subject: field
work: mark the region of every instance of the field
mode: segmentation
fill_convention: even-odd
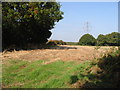
[[[72,45],[74,46],[65,45],[61,45],[63,46],[58,46],[47,49],[25,50],[18,51],[8,52],[3,53],[2,62],[2,87],[5,88],[53,88],[75,88],[94,87],[114,87],[112,80],[110,78],[111,76],[106,74],[103,69],[98,63],[99,59],[104,60],[106,56],[107,58],[108,53],[116,53],[117,47],[111,46],[78,46]],[[115,54],[111,54],[111,58],[115,56]]]

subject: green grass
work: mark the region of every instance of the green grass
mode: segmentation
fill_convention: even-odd
[[[82,64],[78,64],[75,62],[69,62],[57,61],[50,64],[43,65],[42,62],[45,62],[41,60],[30,63],[25,61],[19,60],[9,60],[7,64],[3,64],[3,86],[6,87],[19,87],[30,88],[34,87],[39,88],[66,88],[71,87],[71,83],[72,84],[78,81],[72,81],[71,78],[73,76],[76,74],[80,73],[84,73],[84,70],[91,67],[90,62],[86,62]],[[80,76],[79,79],[81,78]]]
[[[35,62],[30,62],[19,60],[7,60],[5,64],[3,64],[2,73],[2,81],[3,87],[10,88],[70,88],[79,87],[80,85],[75,86],[74,84],[79,82],[83,84],[81,85],[84,87],[113,87],[113,83],[111,80],[113,76],[108,72],[107,74],[107,70],[105,73],[103,72],[97,72],[97,74],[95,73],[89,72],[91,68],[95,67],[100,68],[102,68],[104,72],[106,69],[107,68],[111,67],[113,64],[110,66],[110,64],[107,64],[106,66],[106,60],[110,62],[111,64],[111,61],[116,60],[116,61],[120,58],[115,56],[119,53],[117,52],[116,52],[112,54],[111,55],[112,58],[106,57],[108,58],[101,58],[100,60],[86,61],[82,63],[75,62],[71,61],[72,62],[65,61],[67,62],[62,61],[58,61],[48,64],[43,64],[44,61],[43,60],[33,61]],[[98,77],[98,73],[99,75],[101,77]],[[99,62],[103,61],[102,62],[102,63]]]

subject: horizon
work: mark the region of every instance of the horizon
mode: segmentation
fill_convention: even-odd
[[[64,41],[67,42],[80,42],[78,41]],[[110,32],[112,33],[102,34],[103,35],[107,35],[115,32]],[[97,38],[100,34],[96,37],[95,37],[92,35],[96,40]],[[53,40],[53,39],[49,39],[49,40]],[[54,40],[58,40],[56,39],[54,39]],[[116,32],[119,33],[120,33],[120,32]],[[88,34],[89,34],[89,33],[85,33]],[[80,37],[81,38],[83,35]],[[85,34],[84,33],[84,35],[85,35]],[[90,35],[91,35],[92,34],[90,34]],[[63,41],[63,40],[62,39],[62,41]]]
[[[57,40],[62,40],[66,42],[78,42],[82,35],[89,33],[90,34],[94,37],[97,38],[99,34],[103,34],[104,35],[114,32],[118,32],[118,3],[116,2],[61,2],[61,11],[65,12],[64,13],[63,17],[65,17],[57,23],[56,22],[55,28],[52,29],[52,36],[48,39]]]

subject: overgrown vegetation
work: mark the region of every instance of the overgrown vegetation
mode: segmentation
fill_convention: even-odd
[[[120,88],[120,70],[119,72],[120,68],[120,50],[116,50],[118,51],[114,51],[106,55],[105,55],[101,58],[97,60],[97,62],[92,61],[94,65],[87,74],[88,75],[82,75],[85,76],[89,77],[90,82],[86,82],[82,87],[83,88],[89,87],[98,88],[102,88],[100,87],[105,88]],[[90,81],[93,81],[96,80],[94,83]]]
[[[30,62],[19,60],[10,60],[4,61],[3,66],[3,78],[2,76],[3,85],[1,85],[5,88],[102,88],[112,88],[119,87],[120,82],[119,77],[120,79],[120,71],[119,73],[120,67],[120,51],[118,50],[106,55],[99,59],[95,59],[91,61],[87,61],[82,63],[79,63],[75,61],[73,62],[74,61],[67,62],[69,61],[58,61],[48,64],[44,64],[45,61],[44,60],[40,60],[32,62]]]

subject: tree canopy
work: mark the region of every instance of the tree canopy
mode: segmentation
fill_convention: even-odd
[[[120,46],[120,33],[116,32],[111,32],[113,33],[107,34],[106,35],[100,34],[97,38],[96,40],[92,35],[88,34],[83,35],[80,39],[78,43],[80,45],[90,45],[95,46],[93,45],[102,46]]]
[[[60,11],[60,7],[61,7],[60,3],[54,2],[3,2],[2,5],[2,29],[3,43],[3,47],[6,47],[10,45],[14,44],[18,46],[27,44],[28,43],[34,43],[41,44],[47,42],[47,40],[51,35],[52,34],[50,30],[55,27],[56,22],[59,22],[63,17],[63,13],[64,12]]]
[[[101,34],[100,34],[97,39],[97,45],[100,46],[104,46],[108,44],[107,41],[108,41],[106,36]]]
[[[93,36],[89,34],[84,34],[86,35],[83,35],[80,39],[78,44],[81,45],[95,45],[96,44],[96,40]]]
[[[97,45],[102,46],[107,46],[105,45],[110,46],[120,46],[120,33],[116,32],[112,32],[112,33],[105,35],[99,35],[97,39]]]

